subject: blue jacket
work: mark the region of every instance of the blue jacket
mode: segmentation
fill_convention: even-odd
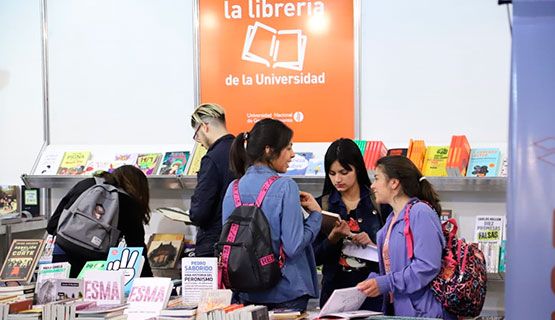
[[[283,277],[276,286],[271,289],[239,294],[241,299],[256,303],[279,303],[295,299],[305,295],[313,297],[318,297],[318,288],[315,259],[311,244],[319,232],[322,218],[320,213],[314,211],[304,220],[300,202],[298,185],[290,177],[282,177],[273,183],[266,195],[261,207],[267,219],[271,229],[272,246],[275,254],[279,254],[280,243],[283,243],[283,249],[285,253],[285,264],[281,271]],[[264,182],[270,177],[279,174],[267,166],[251,166],[240,180],[239,185],[239,194],[243,203],[254,203]],[[222,215],[224,223],[235,208],[233,199],[232,184],[230,184],[224,197]]]
[[[206,154],[202,159],[200,169],[197,175],[197,185],[191,198],[190,214],[190,218],[193,224],[199,227],[197,232],[195,252],[195,256],[214,256],[214,245],[219,239],[222,228],[221,212],[223,198],[227,187],[234,177],[229,168],[229,155],[234,136],[229,134],[218,139],[211,145]]]
[[[329,242],[327,234],[320,232],[313,244],[317,265],[323,265],[322,291],[320,297],[320,306],[323,306],[335,289],[350,287],[356,286],[359,282],[366,280],[370,272],[379,272],[378,262],[366,262],[367,267],[358,270],[344,271],[339,263],[343,243],[342,239],[334,245]],[[367,187],[361,187],[360,192],[360,200],[356,209],[351,211],[351,217],[358,223],[361,232],[366,232],[369,236],[372,242],[376,243],[376,235],[382,226],[381,220],[371,201],[370,194],[370,189]],[[341,198],[341,194],[336,189],[332,189],[327,200],[328,204],[328,211],[340,214],[342,219],[348,221],[347,209]],[[382,297],[367,299],[361,307],[364,310],[373,310],[377,311],[381,310],[382,304]],[[389,205],[381,205],[382,216],[387,217],[392,210]],[[322,196],[316,200],[321,204]]]
[[[373,273],[368,278],[376,278],[380,293],[384,295],[384,313],[389,299],[388,292],[392,292],[393,296],[395,315],[400,316],[441,318],[447,320],[456,319],[454,315],[448,313],[434,296],[430,288],[430,283],[439,273],[441,266],[442,250],[446,244],[442,232],[440,221],[436,213],[427,205],[421,202],[413,205],[410,211],[410,226],[413,236],[413,258],[408,260],[406,241],[404,234],[405,223],[404,219],[406,204],[394,222],[389,241],[389,249],[391,273],[385,275],[382,253],[382,249],[389,226],[392,222],[394,215],[389,216],[384,226],[378,233],[378,247],[380,258],[380,275]]]

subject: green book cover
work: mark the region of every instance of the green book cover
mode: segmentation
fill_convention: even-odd
[[[106,262],[105,260],[100,260],[102,261],[89,261],[86,263],[81,271],[78,276],[77,279],[83,279],[84,277],[85,272],[89,270],[105,270]]]

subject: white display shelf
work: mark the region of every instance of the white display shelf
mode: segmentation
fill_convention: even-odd
[[[430,177],[426,178],[434,185],[436,191],[443,192],[505,192],[507,187],[507,177],[501,177],[481,178],[469,177]],[[87,176],[27,175],[25,173],[21,178],[26,186],[32,188],[70,188],[78,182],[91,176]],[[150,188],[157,189],[176,189],[193,190],[197,182],[196,176],[148,176]],[[298,183],[301,189],[321,189],[324,182],[324,177],[320,176],[293,176],[292,178]]]

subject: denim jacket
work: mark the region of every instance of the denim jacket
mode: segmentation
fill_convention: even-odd
[[[239,294],[242,299],[256,303],[279,303],[295,299],[305,295],[313,297],[318,297],[318,289],[315,258],[311,244],[319,232],[321,224],[321,214],[313,211],[305,220],[301,209],[298,185],[290,177],[282,177],[273,183],[266,195],[261,207],[267,219],[271,229],[271,236],[274,253],[278,255],[281,242],[285,253],[285,264],[281,271],[283,277],[276,286],[271,289]],[[264,182],[270,177],[277,175],[277,172],[266,166],[251,166],[240,180],[239,185],[239,194],[243,203],[254,203]],[[224,223],[235,208],[231,183],[228,187],[223,202],[222,219]]]
[[[370,274],[369,278],[376,278],[380,293],[385,295],[385,302],[389,301],[388,292],[392,292],[393,296],[395,315],[400,316],[440,318],[447,320],[456,319],[456,317],[446,311],[432,293],[430,286],[431,281],[438,275],[441,267],[442,250],[445,244],[440,222],[437,214],[427,205],[423,203],[416,203],[411,208],[409,217],[411,230],[413,235],[413,259],[408,259],[406,243],[404,232],[405,223],[404,219],[407,203],[394,222],[394,213],[389,216],[383,228],[377,234],[377,243],[380,259],[380,276],[375,273]],[[391,272],[385,275],[382,251],[387,231],[392,222],[393,225],[389,240],[389,249]],[[415,199],[411,198],[409,202]]]

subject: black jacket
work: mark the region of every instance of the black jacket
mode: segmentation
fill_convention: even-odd
[[[152,276],[152,272],[146,254],[146,247],[144,242],[145,232],[141,217],[136,213],[140,212],[138,205],[134,200],[127,195],[119,193],[119,215],[118,228],[121,232],[121,236],[124,236],[128,247],[143,247],[143,255],[145,260],[141,276],[146,277]],[[88,178],[77,183],[62,199],[54,212],[50,218],[47,225],[47,230],[49,234],[56,235],[59,219],[64,209],[68,209],[84,191],[88,189],[96,183],[94,178]],[[74,260],[72,266],[72,273],[78,272],[73,264],[82,266],[77,268],[80,270],[86,261],[93,260],[86,257],[77,257],[77,259],[69,259]]]
[[[200,169],[197,175],[197,184],[193,196],[191,197],[190,218],[193,224],[199,227],[196,240],[195,256],[201,256],[210,257],[214,256],[214,245],[219,239],[222,228],[222,202],[228,185],[235,178],[230,169],[229,160],[230,148],[235,136],[228,134],[218,139],[211,145],[206,154],[202,159]]]

